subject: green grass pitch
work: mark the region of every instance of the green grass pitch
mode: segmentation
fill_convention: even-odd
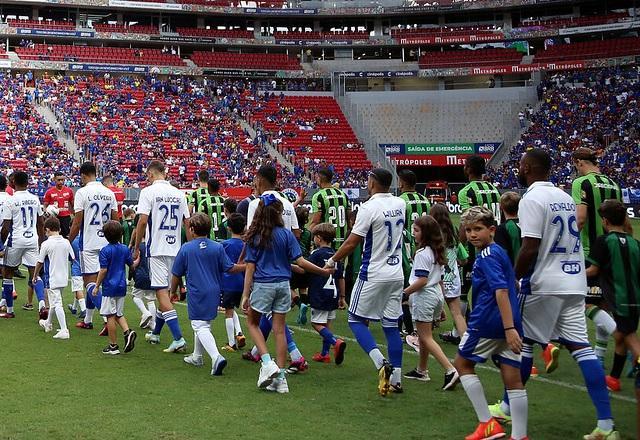
[[[452,392],[440,391],[443,371],[432,358],[429,363],[432,382],[422,383],[404,380],[405,394],[381,398],[376,393],[376,373],[370,360],[351,338],[344,312],[339,313],[334,332],[349,338],[345,361],[341,368],[331,364],[312,364],[308,372],[289,377],[290,395],[275,395],[256,389],[258,365],[242,360],[239,353],[226,354],[229,364],[222,377],[209,376],[210,365],[199,369],[183,364],[182,355],[164,354],[161,349],[169,343],[169,329],[163,330],[161,347],[145,343],[142,330],[133,353],[113,357],[100,354],[107,341],[97,336],[98,328],[92,331],[74,329],[75,320],[67,311],[67,318],[71,328],[71,340],[55,341],[38,326],[36,312],[23,312],[18,306],[25,302],[26,282],[18,279],[16,286],[18,293],[16,319],[0,321],[0,362],[4,376],[4,391],[1,400],[0,439],[103,439],[108,437],[128,439],[281,438],[338,438],[461,439],[475,428],[477,419],[460,385]],[[567,352],[562,351],[559,370],[550,375],[542,375],[528,383],[530,437],[536,439],[577,439],[595,427],[595,412],[584,388],[578,368]],[[617,427],[625,439],[634,439],[636,411],[632,380],[624,379],[622,392],[613,396],[612,405]],[[297,326],[293,312],[288,319],[300,349],[308,359],[321,348],[321,340],[309,326]],[[478,370],[490,403],[502,397],[502,386],[496,369],[489,365]],[[193,338],[183,305],[177,305],[182,329],[191,348]],[[212,326],[219,346],[225,343],[224,318],[219,316]],[[139,317],[136,307],[128,300],[125,311],[132,328],[137,328]],[[418,357],[405,345],[404,370],[414,368]],[[373,325],[377,341],[385,343],[379,326]],[[451,358],[455,353],[455,346],[445,344],[444,349]],[[536,347],[536,363],[539,369],[543,367]],[[451,322],[445,322],[441,329],[451,329]],[[64,300],[70,302],[71,294],[67,289]],[[611,350],[606,367],[611,365]]]

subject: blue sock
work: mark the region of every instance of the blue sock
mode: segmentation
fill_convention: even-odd
[[[100,309],[101,305],[102,296],[100,290],[94,297],[93,293],[95,289],[96,285],[95,283],[89,283],[86,289],[87,293],[87,297],[90,297],[92,301],[96,308]]]
[[[173,336],[174,340],[179,341],[183,336],[179,325],[177,313],[174,309],[166,312],[163,312],[163,316],[167,326],[168,326]]]
[[[377,348],[376,342],[367,325],[363,322],[359,320],[355,321],[350,317],[348,324],[356,339],[359,344],[367,354],[373,350]]]
[[[272,328],[272,324],[271,320],[266,317],[267,316],[263,314],[261,317],[259,324],[259,327],[262,333],[265,340],[265,342],[268,338]]]
[[[161,311],[157,310],[156,312],[155,325],[153,332],[151,333],[155,335],[160,335],[162,329],[165,323],[165,320]]]
[[[86,304],[86,308],[89,310],[94,310],[95,308],[95,304],[94,306],[92,295],[87,295],[89,294],[85,295]]]
[[[296,345],[289,328],[285,323],[285,335],[288,346],[291,346],[291,344]]]
[[[383,330],[387,340],[389,361],[394,368],[401,368],[402,364],[403,344],[399,329],[396,323],[390,321],[386,322],[383,318]],[[392,325],[390,326],[384,326],[386,325]]]
[[[38,300],[39,301],[45,301],[45,293],[44,284],[43,280],[39,277],[38,276],[37,282],[33,285],[33,289],[35,293]]]
[[[2,283],[3,288],[2,291],[2,295],[3,297],[6,301],[7,305],[7,307],[13,307],[14,300],[13,299],[13,280],[9,279],[5,279]]]
[[[577,362],[582,372],[587,390],[596,409],[598,420],[608,420],[612,419],[612,415],[610,406],[610,402],[606,385],[604,371],[601,364],[597,358],[594,351],[591,347],[587,347],[572,352],[572,355]]]
[[[321,353],[323,356],[328,354],[331,346],[332,346],[336,343],[336,339],[332,333],[327,327],[323,327],[318,333],[323,337],[323,344]]]

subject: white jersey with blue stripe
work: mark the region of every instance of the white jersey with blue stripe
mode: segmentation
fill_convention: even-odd
[[[74,200],[74,212],[83,212],[83,218],[80,230],[80,238],[79,247],[81,251],[96,251],[101,249],[109,243],[104,236],[103,229],[104,224],[106,223],[117,214],[117,203],[114,193],[109,189],[97,181],[87,182],[85,186],[77,190]]]
[[[43,214],[41,205],[38,197],[25,190],[23,191],[16,191],[13,196],[6,199],[2,208],[3,220],[12,220],[12,226],[6,246],[10,248],[38,248],[37,218]]]
[[[143,189],[140,194],[137,213],[148,216],[146,232],[146,240],[147,256],[162,256],[175,257],[179,252],[181,245],[181,229],[184,219],[190,217],[185,193],[174,187],[165,180],[156,180],[153,184]]]
[[[403,280],[401,247],[402,243],[402,235],[405,225],[405,202],[400,198],[388,193],[378,193],[373,196],[359,208],[356,220],[352,233],[364,238],[362,260],[359,277],[366,281],[390,281]]]

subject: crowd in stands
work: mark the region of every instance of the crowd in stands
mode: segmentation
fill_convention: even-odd
[[[614,67],[600,69],[555,73],[545,82],[542,89],[542,102],[538,111],[532,115],[529,127],[515,147],[510,151],[508,159],[498,167],[489,171],[491,180],[503,188],[518,188],[517,170],[520,158],[527,149],[535,147],[544,148],[550,152],[554,166],[551,176],[553,182],[568,188],[575,177],[570,158],[572,152],[579,147],[585,146],[599,151],[602,172],[618,181],[622,187],[636,188],[640,186],[640,162],[638,158],[640,143],[640,113],[638,109],[640,95],[639,70],[635,67],[627,68]]]

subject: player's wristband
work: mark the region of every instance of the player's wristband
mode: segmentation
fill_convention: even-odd
[[[332,257],[331,257],[326,261],[326,265],[330,267],[335,267],[336,262],[334,261]]]
[[[512,326],[513,327],[504,328],[504,330],[505,332],[509,330],[516,330],[516,328]]]

